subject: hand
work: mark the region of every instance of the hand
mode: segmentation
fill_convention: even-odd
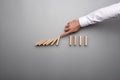
[[[65,25],[64,33],[59,36],[63,37],[72,33],[76,32],[80,30],[80,25],[79,20],[74,20],[72,21],[67,23],[66,27]]]

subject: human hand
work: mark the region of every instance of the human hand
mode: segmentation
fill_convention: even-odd
[[[80,30],[80,25],[79,20],[75,20],[68,22],[64,29],[64,33],[59,36],[63,37],[72,33],[76,32]]]

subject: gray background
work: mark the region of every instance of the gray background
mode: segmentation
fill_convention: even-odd
[[[119,2],[119,0],[0,0],[0,80],[120,80],[120,41],[119,43],[120,37],[120,17],[108,20],[98,24],[87,27],[82,29],[78,32],[72,35],[82,35],[82,37],[87,34],[89,42],[87,47],[83,46],[69,47],[68,42],[68,37],[62,38],[58,47],[54,46],[42,47],[35,47],[34,44],[38,41],[42,39],[50,39],[55,37],[62,33],[65,26],[67,22],[85,15],[97,9]]]

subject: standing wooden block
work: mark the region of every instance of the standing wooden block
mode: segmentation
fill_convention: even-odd
[[[78,45],[77,44],[77,39],[75,34],[74,39],[74,46]]]
[[[72,46],[72,35],[70,35],[69,38],[69,46]]]
[[[82,36],[79,36],[79,44],[81,47],[82,43]]]
[[[84,45],[87,46],[88,44],[88,37],[86,36],[84,36]]]

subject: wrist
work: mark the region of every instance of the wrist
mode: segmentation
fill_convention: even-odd
[[[86,17],[87,16],[84,16],[79,18],[79,23],[81,27],[85,27],[89,25],[88,20]]]

